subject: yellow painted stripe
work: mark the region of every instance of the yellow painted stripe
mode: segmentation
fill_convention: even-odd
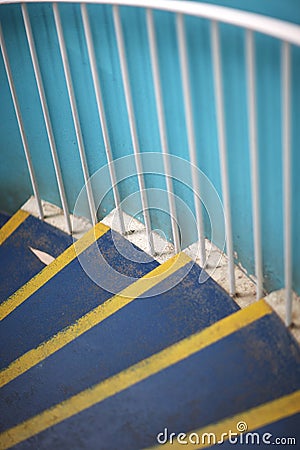
[[[271,313],[272,309],[262,300],[223,319],[204,330],[189,337],[134,365],[96,385],[89,389],[85,390],[80,393],[57,405],[0,434],[1,449],[5,449],[17,444],[49,428],[122,391],[129,388],[135,384],[187,358],[200,350],[250,324],[262,317]]]
[[[45,359],[63,347],[128,304],[154,286],[191,261],[189,257],[184,253],[180,253],[167,261],[150,272],[127,287],[119,293],[83,316],[76,322],[55,335],[49,340],[44,342],[36,348],[25,353],[0,372],[0,387],[5,385]]]
[[[290,394],[270,402],[258,406],[246,411],[241,412],[231,417],[225,419],[218,423],[214,423],[202,428],[186,433],[185,441],[187,441],[187,444],[183,444],[174,439],[172,443],[169,442],[163,445],[164,449],[171,450],[191,449],[195,450],[195,448],[199,449],[209,447],[213,445],[214,441],[209,441],[208,436],[212,432],[215,436],[215,443],[228,440],[229,431],[240,434],[236,425],[241,421],[246,423],[248,432],[250,432],[291,416],[300,412],[300,389]],[[150,448],[153,449],[162,449],[162,444]],[[195,441],[197,436],[199,437],[199,441]],[[232,434],[232,439],[236,436]],[[214,439],[212,436],[210,439]]]
[[[0,305],[0,321],[2,320],[7,316],[53,277],[93,243],[109,230],[109,227],[99,222],[97,225],[87,232],[84,236],[69,247],[50,264],[47,266],[27,283]]]
[[[25,211],[21,210],[18,210],[3,226],[0,230],[0,245],[2,245],[11,234],[24,222],[29,215],[29,213]]]

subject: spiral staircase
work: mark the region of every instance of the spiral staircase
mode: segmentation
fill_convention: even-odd
[[[61,231],[21,210],[10,218],[2,213],[0,217],[1,302],[0,309],[1,351],[0,448],[35,449],[81,449],[96,450],[158,448],[200,448],[217,446],[242,448],[245,443],[253,447],[263,448],[273,444],[300,446],[300,348],[281,321],[263,299],[241,310],[232,298],[210,278],[204,283],[199,283],[200,267],[182,252],[161,265],[101,222],[76,241]],[[51,255],[55,259],[46,266],[32,249]]]

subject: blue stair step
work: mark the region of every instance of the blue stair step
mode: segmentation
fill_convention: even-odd
[[[201,269],[182,252],[161,265],[100,222],[81,239],[70,246],[52,262],[0,305],[0,370],[0,411],[0,448],[79,449],[98,450],[160,448],[157,436],[167,439],[166,448],[182,448],[175,435],[183,432],[187,440],[191,432],[200,436],[211,429],[220,438],[229,428],[236,432],[238,422],[244,421],[250,432],[269,432],[275,436],[276,424],[284,435],[295,431],[300,412],[300,349],[277,316],[265,302],[261,301],[243,310],[211,279],[199,284]],[[204,445],[213,447],[213,441]],[[224,446],[232,445],[225,440]]]
[[[280,424],[280,433],[290,432],[300,410],[300,349],[277,315],[261,300],[244,310],[240,310],[154,354],[116,373],[109,373],[109,357],[102,356],[105,361],[95,362],[94,370],[101,381],[77,393],[77,370],[80,374],[80,383],[84,386],[84,372],[80,365],[89,364],[89,351],[93,354],[93,348],[83,345],[82,336],[78,340],[77,354],[73,350],[73,358],[78,360],[78,364],[73,364],[71,371],[63,374],[71,362],[67,356],[67,347],[52,356],[2,388],[2,410],[6,411],[1,420],[3,449],[16,444],[19,449],[37,448],[42,449],[62,448],[103,449],[140,449],[158,446],[157,436],[163,439],[165,435],[194,432],[200,436],[209,429],[213,432],[219,433],[228,431],[228,425],[234,432],[238,422],[244,421],[249,431],[262,430],[271,430],[272,423]],[[122,346],[123,330],[119,329],[116,336],[113,328],[111,336],[111,354],[115,352],[118,345],[113,345],[114,340]],[[165,448],[182,448],[174,442]],[[293,428],[293,432],[300,440],[299,428]],[[128,348],[128,353],[134,352],[135,347]],[[99,341],[94,346],[103,344]]]
[[[0,333],[2,344],[0,351],[0,368],[4,368],[12,361],[29,350],[37,346],[77,320],[82,316],[102,304],[116,293],[125,288],[133,282],[160,265],[146,254],[142,252],[120,235],[112,232],[108,227],[100,223],[80,240],[70,247],[53,262],[45,268],[12,296],[0,305],[1,328]]]
[[[200,268],[191,261],[186,255],[182,254],[176,258],[182,258],[184,265],[159,283],[154,279],[155,284],[141,297],[137,296],[142,279],[131,285],[134,300],[123,308],[119,309],[95,326],[91,322],[88,330],[79,337],[75,324],[39,347],[38,351],[34,350],[22,356],[0,375],[0,385],[11,380],[6,386],[2,387],[2,402],[0,406],[6,409],[6,428],[27,419],[29,415],[35,415],[47,408],[67,399],[71,394],[75,394],[104,380],[196,332],[203,330],[222,318],[237,311],[239,306],[210,278],[205,284],[199,284]],[[170,262],[153,270],[152,274],[162,272],[164,267],[170,266]],[[61,348],[49,356],[49,349],[59,346],[61,341]],[[23,366],[27,369],[22,376],[12,379],[16,374],[20,375]],[[5,347],[11,347],[4,334]],[[30,399],[30,409],[27,403],[28,395]],[[37,359],[37,353],[41,353],[42,357]],[[2,360],[8,359],[3,353]],[[72,339],[66,339],[69,333]],[[67,340],[68,345],[64,345]]]
[[[20,210],[5,223],[0,230],[0,257],[1,271],[0,294],[0,302],[5,300],[45,267],[45,264],[31,251],[30,247],[39,250],[48,254],[55,258],[61,254],[65,249],[71,245],[73,241],[72,237],[44,222],[30,215],[24,211]]]
[[[125,330],[121,341],[126,344],[119,353],[114,355],[113,361],[109,361],[109,350],[107,354],[109,367],[115,370],[120,370],[139,358],[143,358],[180,339],[195,331],[206,327],[223,317],[236,311],[239,306],[210,278],[206,284],[199,284],[200,269],[186,255],[181,254],[161,266],[149,256],[139,250],[117,233],[113,233],[102,224],[97,224],[97,229],[100,236],[96,242],[92,240],[80,256],[80,261],[76,258],[65,264],[68,259],[68,250],[59,258],[2,305],[1,339],[4,344],[0,350],[0,368],[5,368],[13,361],[51,338],[66,327],[71,326],[70,339],[74,333],[73,323],[85,316],[85,331],[92,330],[83,337],[92,349],[99,350],[98,342],[102,342],[102,356],[111,345],[111,336],[113,332],[117,335],[119,329]],[[85,260],[98,278],[96,284],[86,273],[80,264]],[[100,314],[107,320],[97,328],[94,317]],[[125,312],[121,311],[123,304],[119,297],[113,295],[122,292],[125,296]],[[113,292],[103,288],[101,284],[108,279]],[[133,345],[137,348],[131,356],[127,349]],[[148,285],[138,279],[144,275],[148,280]],[[127,286],[131,286],[130,291],[126,291]],[[145,262],[136,261],[137,257]],[[52,275],[47,283],[44,281]],[[73,353],[69,359],[73,361]]]
[[[161,266],[118,234],[114,233],[102,224],[98,224],[95,229],[69,249],[2,305],[1,338],[2,343],[0,360],[2,369],[0,373],[1,405],[6,412],[1,421],[2,430],[9,428],[89,387],[106,379],[194,333],[239,310],[236,304],[211,278],[204,284],[199,283],[201,269],[182,253],[171,259]],[[81,264],[87,269],[86,262],[89,268],[93,268],[95,283],[88,277]],[[80,258],[71,258],[69,253],[75,247],[79,247],[73,256],[81,251]],[[107,283],[108,278],[113,292],[103,289],[100,281]],[[30,396],[30,409],[28,402]]]

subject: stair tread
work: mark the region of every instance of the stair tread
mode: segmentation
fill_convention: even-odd
[[[162,265],[133,245],[123,237],[100,223],[95,228],[21,288],[0,307],[11,305],[1,321],[0,378],[0,410],[5,411],[0,420],[0,430],[17,444],[20,424],[24,421],[29,421],[18,448],[53,448],[114,449],[120,448],[132,450],[157,445],[156,436],[167,427],[170,432],[187,432],[199,429],[300,390],[300,349],[277,315],[262,301],[241,311],[225,291],[210,278],[204,283],[199,283],[201,268],[182,253]],[[281,417],[283,430],[288,429],[293,418]],[[57,409],[63,401],[67,406]],[[47,428],[53,419],[53,427]]]
[[[167,427],[170,432],[186,432],[203,427],[293,392],[300,389],[300,349],[275,313],[269,313],[235,331],[165,369],[146,378],[124,390],[120,388],[115,394],[67,419],[51,428],[41,432],[37,437],[28,440],[28,445],[34,442],[40,448],[53,448],[55,442],[67,449],[80,441],[84,449],[137,449],[155,445],[157,434]],[[7,411],[2,420],[2,428],[7,429],[74,395],[87,387],[85,383],[96,383],[110,376],[107,366],[114,365],[122,350],[117,350],[122,344],[122,332],[119,340],[114,342],[114,329],[112,329],[111,344],[94,340],[94,349],[80,337],[76,342],[77,348],[65,348],[2,388],[2,405]],[[139,333],[129,349],[125,339],[123,352],[133,353],[141,338]],[[215,329],[224,328],[224,320],[215,325]],[[229,317],[227,322],[232,320],[233,315]]]
[[[71,236],[28,214],[16,229],[0,246],[1,281],[0,286],[0,303],[6,299],[46,266],[30,249],[30,247],[49,254],[55,258],[61,254],[66,248],[72,244],[73,240]]]
[[[149,340],[149,351],[156,351],[157,346],[167,345],[195,331],[206,327],[223,317],[237,310],[239,306],[211,278],[203,285],[198,282],[201,269],[192,262],[189,258],[185,257],[184,266],[147,291],[148,299],[142,298],[139,302],[134,301],[123,310],[109,318],[109,326],[114,327],[117,334],[118,326],[123,328],[130,323],[137,323],[142,339],[146,329]],[[5,367],[12,361],[31,349],[34,348],[97,307],[114,295],[95,283],[86,275],[77,259],[75,259],[32,295],[6,318],[1,322],[1,339],[4,344],[0,351],[1,368]],[[160,265],[147,255],[147,263],[142,265],[121,257],[113,243],[129,257],[136,248],[121,236],[114,232],[114,238],[109,230],[94,244],[89,247],[83,254],[94,267],[98,267],[101,277],[106,277],[106,265],[99,257],[98,247],[106,260],[112,266],[118,267],[118,271],[129,277],[144,275]],[[115,278],[112,282],[117,293],[132,283],[132,278]],[[105,339],[105,331],[104,336],[96,338],[95,342]],[[106,325],[101,323],[97,329],[102,330]],[[120,316],[122,324],[115,325],[119,319]],[[133,297],[140,295],[135,290]],[[166,313],[171,322],[164,317]]]
[[[85,333],[79,338],[72,328],[73,339],[70,343],[31,369],[28,377],[18,381],[31,389],[32,383],[29,379],[36,373],[43,378],[42,372],[48,378],[55,374],[49,386],[53,383],[53,393],[49,397],[50,402],[63,400],[58,395],[62,394],[61,383],[68,385],[68,380],[72,377],[72,386],[73,392],[78,392],[111,376],[194,333],[206,328],[222,318],[236,311],[239,307],[220,289],[218,290],[213,280],[209,280],[199,288],[198,280],[200,269],[191,263],[191,269],[188,275],[178,284],[169,291],[152,297],[138,298],[131,303]],[[169,282],[183,275],[185,267],[170,276],[167,280]],[[10,348],[9,353],[10,358],[12,344],[7,342],[4,335],[5,348]],[[165,288],[163,281],[157,287]],[[1,360],[5,360],[4,351]],[[33,382],[35,389],[39,387]],[[40,390],[38,395],[44,396]],[[68,394],[66,390],[66,399]]]
[[[112,292],[119,292],[138,278],[160,265],[145,253],[145,263],[135,262],[134,258],[141,258],[142,252],[120,235],[109,230],[81,254],[81,262],[85,261],[89,264],[89,268],[98,279],[99,285],[94,282],[84,271],[77,257],[59,271],[45,284],[38,289],[9,315],[1,321],[1,338],[3,345],[0,350],[0,364],[2,369],[20,355],[49,338],[67,326],[72,324],[83,315],[99,305],[112,296]],[[107,282],[112,291],[102,288],[100,282]],[[127,258],[118,253],[118,246],[126,254]],[[38,286],[38,280],[44,276],[40,273],[34,281]],[[101,248],[101,257],[98,249]],[[20,296],[23,290],[19,290]]]

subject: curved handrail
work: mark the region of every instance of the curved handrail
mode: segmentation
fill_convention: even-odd
[[[158,3],[157,0],[83,0],[58,0],[57,3],[79,3],[102,4],[125,6],[130,6],[148,8],[176,13],[180,13],[203,18],[229,24],[257,32],[262,33],[287,42],[300,46],[300,26],[281,20],[254,13],[221,6],[202,3],[198,3],[191,1],[169,0],[160,0]],[[23,3],[18,0],[0,0],[0,4]],[[48,0],[39,0],[39,3],[54,3]],[[37,0],[25,0],[25,3],[33,3]]]

